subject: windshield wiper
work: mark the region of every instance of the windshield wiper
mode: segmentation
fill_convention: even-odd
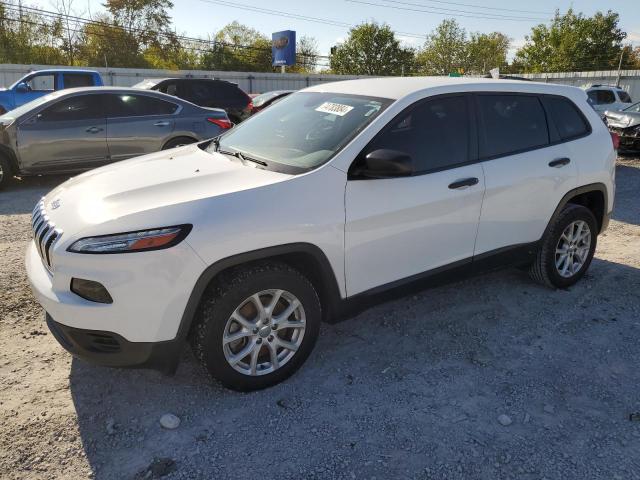
[[[213,144],[215,148],[214,152],[220,153],[226,155],[232,156],[241,160],[242,161],[247,161],[255,163],[265,167],[269,165],[265,162],[251,157],[238,151],[229,151],[220,149],[220,141],[218,136],[213,139]]]
[[[265,162],[261,160],[256,159],[241,153],[242,152],[236,152],[235,154],[237,158],[238,158],[244,161],[249,161],[265,167],[269,165]]]

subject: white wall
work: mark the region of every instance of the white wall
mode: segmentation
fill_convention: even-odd
[[[595,71],[593,72],[569,72],[549,73],[525,74],[520,76],[537,81],[570,85],[585,88],[595,84],[602,84],[615,85],[618,78],[618,71]],[[640,101],[640,70],[621,70],[619,85],[630,94],[634,102]]]
[[[115,86],[131,86],[147,78],[183,77],[204,78],[215,78],[227,80],[237,83],[246,93],[261,93],[267,91],[282,89],[299,89],[316,84],[364,77],[333,75],[313,75],[249,72],[242,72],[182,70],[177,71],[167,70],[137,69],[89,67],[101,74],[106,85]],[[26,74],[32,71],[53,68],[74,68],[37,65],[0,64],[0,86],[7,87]]]

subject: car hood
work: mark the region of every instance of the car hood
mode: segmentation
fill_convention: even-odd
[[[640,124],[640,113],[631,112],[611,111],[606,111],[605,116],[608,125],[613,127],[620,128],[626,128],[635,126]]]
[[[204,152],[198,145],[190,145],[123,161],[87,172],[65,182],[50,192],[44,199],[45,210],[52,222],[65,232],[76,233],[91,227],[127,216],[171,206],[187,205],[191,202],[267,185],[289,179],[291,175],[269,171],[245,165],[239,161],[221,154]]]

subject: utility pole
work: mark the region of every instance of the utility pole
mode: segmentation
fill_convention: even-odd
[[[624,46],[621,50],[618,68],[617,74],[616,87],[619,87],[621,76],[621,68],[624,52]]]

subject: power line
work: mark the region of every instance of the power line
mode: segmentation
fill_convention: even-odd
[[[478,19],[493,20],[518,21],[525,21],[529,22],[534,21],[543,21],[547,20],[546,18],[536,17],[521,17],[496,14],[487,14],[471,12],[462,10],[440,9],[443,10],[449,10],[449,13],[438,11],[414,8],[406,6],[389,5],[361,0],[344,0],[348,2],[391,9],[408,11],[413,12],[433,14],[443,16],[452,16]],[[383,0],[388,2],[393,1],[393,3],[404,5],[413,5],[422,6],[413,3],[389,0]]]
[[[495,7],[491,7],[483,5],[471,4],[440,0],[425,0],[429,3],[434,3],[450,5],[464,6],[472,8],[481,9],[500,11],[504,11],[518,13],[548,14],[549,12],[526,10],[514,9]],[[430,6],[424,5],[426,7]],[[391,0],[384,0],[389,1]]]

